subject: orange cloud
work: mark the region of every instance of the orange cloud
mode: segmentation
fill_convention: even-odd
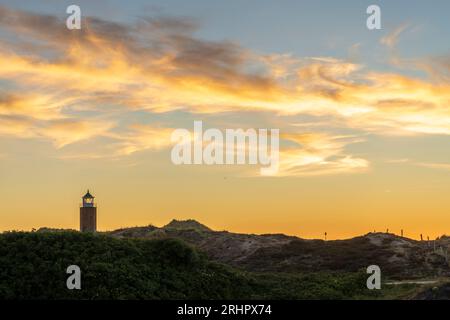
[[[64,147],[66,145],[80,141],[87,140],[100,135],[104,135],[113,127],[112,123],[96,121],[78,120],[71,119],[69,120],[58,120],[49,122],[46,126],[36,130],[38,135],[51,139],[58,148]]]
[[[361,136],[369,132],[375,134],[450,134],[450,92],[448,58],[439,59],[441,68],[422,60],[422,68],[435,76],[430,79],[368,70],[366,66],[330,57],[296,57],[290,54],[268,55],[257,54],[232,42],[219,42],[200,40],[193,35],[198,25],[188,19],[163,18],[157,19],[147,18],[133,25],[125,25],[96,18],[87,18],[86,28],[74,32],[64,28],[64,22],[56,18],[0,7],[0,24],[6,33],[21,34],[21,40],[13,42],[6,37],[0,39],[0,80],[9,83],[0,95],[0,123],[10,124],[0,130],[0,134],[49,139],[58,147],[100,137],[109,137],[114,156],[122,156],[148,149],[155,150],[168,147],[170,128],[120,125],[119,121],[127,112],[144,111],[151,113],[175,112],[181,110],[193,113],[241,112],[245,111],[264,112],[285,116],[279,126],[292,126],[290,116],[301,115],[326,118],[329,124],[339,124],[340,128],[356,131]],[[283,150],[280,157],[281,175],[321,174],[362,171],[369,167],[369,161],[345,153],[345,145],[360,141],[356,135],[352,137],[337,135],[326,130],[326,123],[307,140],[300,126],[296,135],[285,137],[298,147]],[[393,48],[405,25],[380,40],[384,44]]]
[[[345,153],[345,147],[350,144],[362,142],[361,138],[350,136],[331,136],[326,134],[311,133],[307,134],[286,134],[282,137],[287,140],[295,143],[295,147],[283,149],[280,153],[280,168],[277,176],[305,176],[331,174],[352,173],[366,171],[369,167],[369,161]]]

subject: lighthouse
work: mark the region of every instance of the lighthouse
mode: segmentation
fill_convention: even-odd
[[[88,190],[86,194],[82,197],[82,205],[80,208],[80,232],[96,232],[97,226],[97,209],[94,202],[94,196],[92,196]]]

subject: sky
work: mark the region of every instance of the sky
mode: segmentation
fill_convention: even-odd
[[[418,239],[422,234],[431,238],[450,233],[450,23],[450,1],[292,1],[244,0],[212,1],[208,0],[120,1],[0,1],[0,200],[0,230],[28,230],[41,227],[78,229],[81,197],[89,187],[96,199],[98,210],[98,229],[104,230],[152,224],[160,227],[173,219],[195,219],[214,229],[246,233],[282,233],[307,238],[347,238],[375,231],[388,231]],[[171,133],[178,128],[193,130],[194,121],[202,121],[205,128],[229,129],[274,128],[280,130],[280,165],[277,173],[270,176],[261,175],[258,165],[174,165],[171,160]],[[66,25],[66,7],[72,4],[80,5],[82,15],[81,30],[67,30]],[[381,7],[381,30],[368,30],[366,8],[373,3]]]

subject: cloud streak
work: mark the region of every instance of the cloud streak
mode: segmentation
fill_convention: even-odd
[[[290,116],[302,115],[328,118],[345,129],[359,132],[359,137],[369,133],[383,135],[399,135],[450,134],[450,92],[448,58],[433,62],[422,61],[422,69],[427,69],[432,78],[416,78],[406,75],[368,70],[366,66],[330,57],[298,57],[288,54],[259,54],[229,41],[208,41],[195,38],[194,33],[198,27],[194,20],[168,17],[158,18],[143,18],[132,24],[126,25],[91,17],[86,18],[83,29],[79,31],[66,30],[63,20],[54,17],[0,7],[0,25],[3,32],[0,38],[0,81],[7,84],[0,90],[0,134],[29,138],[42,138],[50,140],[59,148],[98,137],[107,137],[113,141],[114,156],[124,156],[143,150],[157,150],[168,147],[168,128],[139,125],[124,126],[113,114],[119,108],[122,115],[128,112],[142,111],[152,114],[182,111],[201,114],[214,114],[220,112],[269,112],[287,119],[284,125],[291,127]],[[369,168],[369,161],[346,153],[346,146],[361,140],[356,136],[343,136],[324,131],[304,132],[297,126],[297,132],[284,137],[296,146],[281,150],[281,175],[297,175],[360,172]],[[402,32],[406,29],[406,24],[383,38],[380,43],[393,48]]]

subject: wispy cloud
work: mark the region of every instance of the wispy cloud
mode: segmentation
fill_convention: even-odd
[[[420,163],[417,163],[415,164],[424,167],[433,169],[437,169],[450,170],[450,163],[429,163],[424,162]]]
[[[306,176],[361,172],[366,171],[370,165],[368,160],[350,155],[345,153],[345,147],[350,144],[362,142],[362,139],[354,136],[331,136],[326,134],[311,133],[307,134],[291,134],[283,135],[283,138],[296,144],[291,148],[286,148],[280,152],[280,168],[278,176]]]
[[[408,23],[404,23],[390,32],[388,34],[381,38],[380,43],[392,49],[393,48],[397,45],[400,35],[410,26]]]
[[[193,113],[215,114],[219,112],[266,112],[284,116],[286,126],[291,126],[290,116],[303,115],[326,119],[326,123],[309,132],[314,126],[305,127],[297,126],[294,135],[284,136],[297,146],[282,150],[280,175],[323,174],[365,171],[369,166],[369,161],[347,153],[345,147],[360,140],[367,132],[383,135],[399,135],[450,134],[450,91],[448,57],[441,57],[438,68],[435,61],[421,61],[423,69],[427,69],[432,78],[416,78],[406,75],[369,70],[365,65],[329,57],[297,57],[291,54],[259,54],[230,41],[205,41],[194,36],[199,24],[190,19],[166,17],[141,19],[129,25],[93,18],[86,18],[86,28],[78,31],[64,29],[64,21],[53,16],[48,16],[0,7],[0,25],[5,36],[0,38],[0,80],[8,84],[0,91],[0,134],[51,140],[58,148],[99,137],[108,137],[113,156],[126,156],[142,150],[157,150],[168,147],[170,127],[123,124],[112,114],[119,108],[122,113],[141,111],[152,113],[174,112],[181,110]],[[384,45],[393,48],[409,25],[403,25],[380,40]],[[326,125],[334,124],[360,133],[351,137],[331,134]],[[21,36],[11,41],[13,33]]]

